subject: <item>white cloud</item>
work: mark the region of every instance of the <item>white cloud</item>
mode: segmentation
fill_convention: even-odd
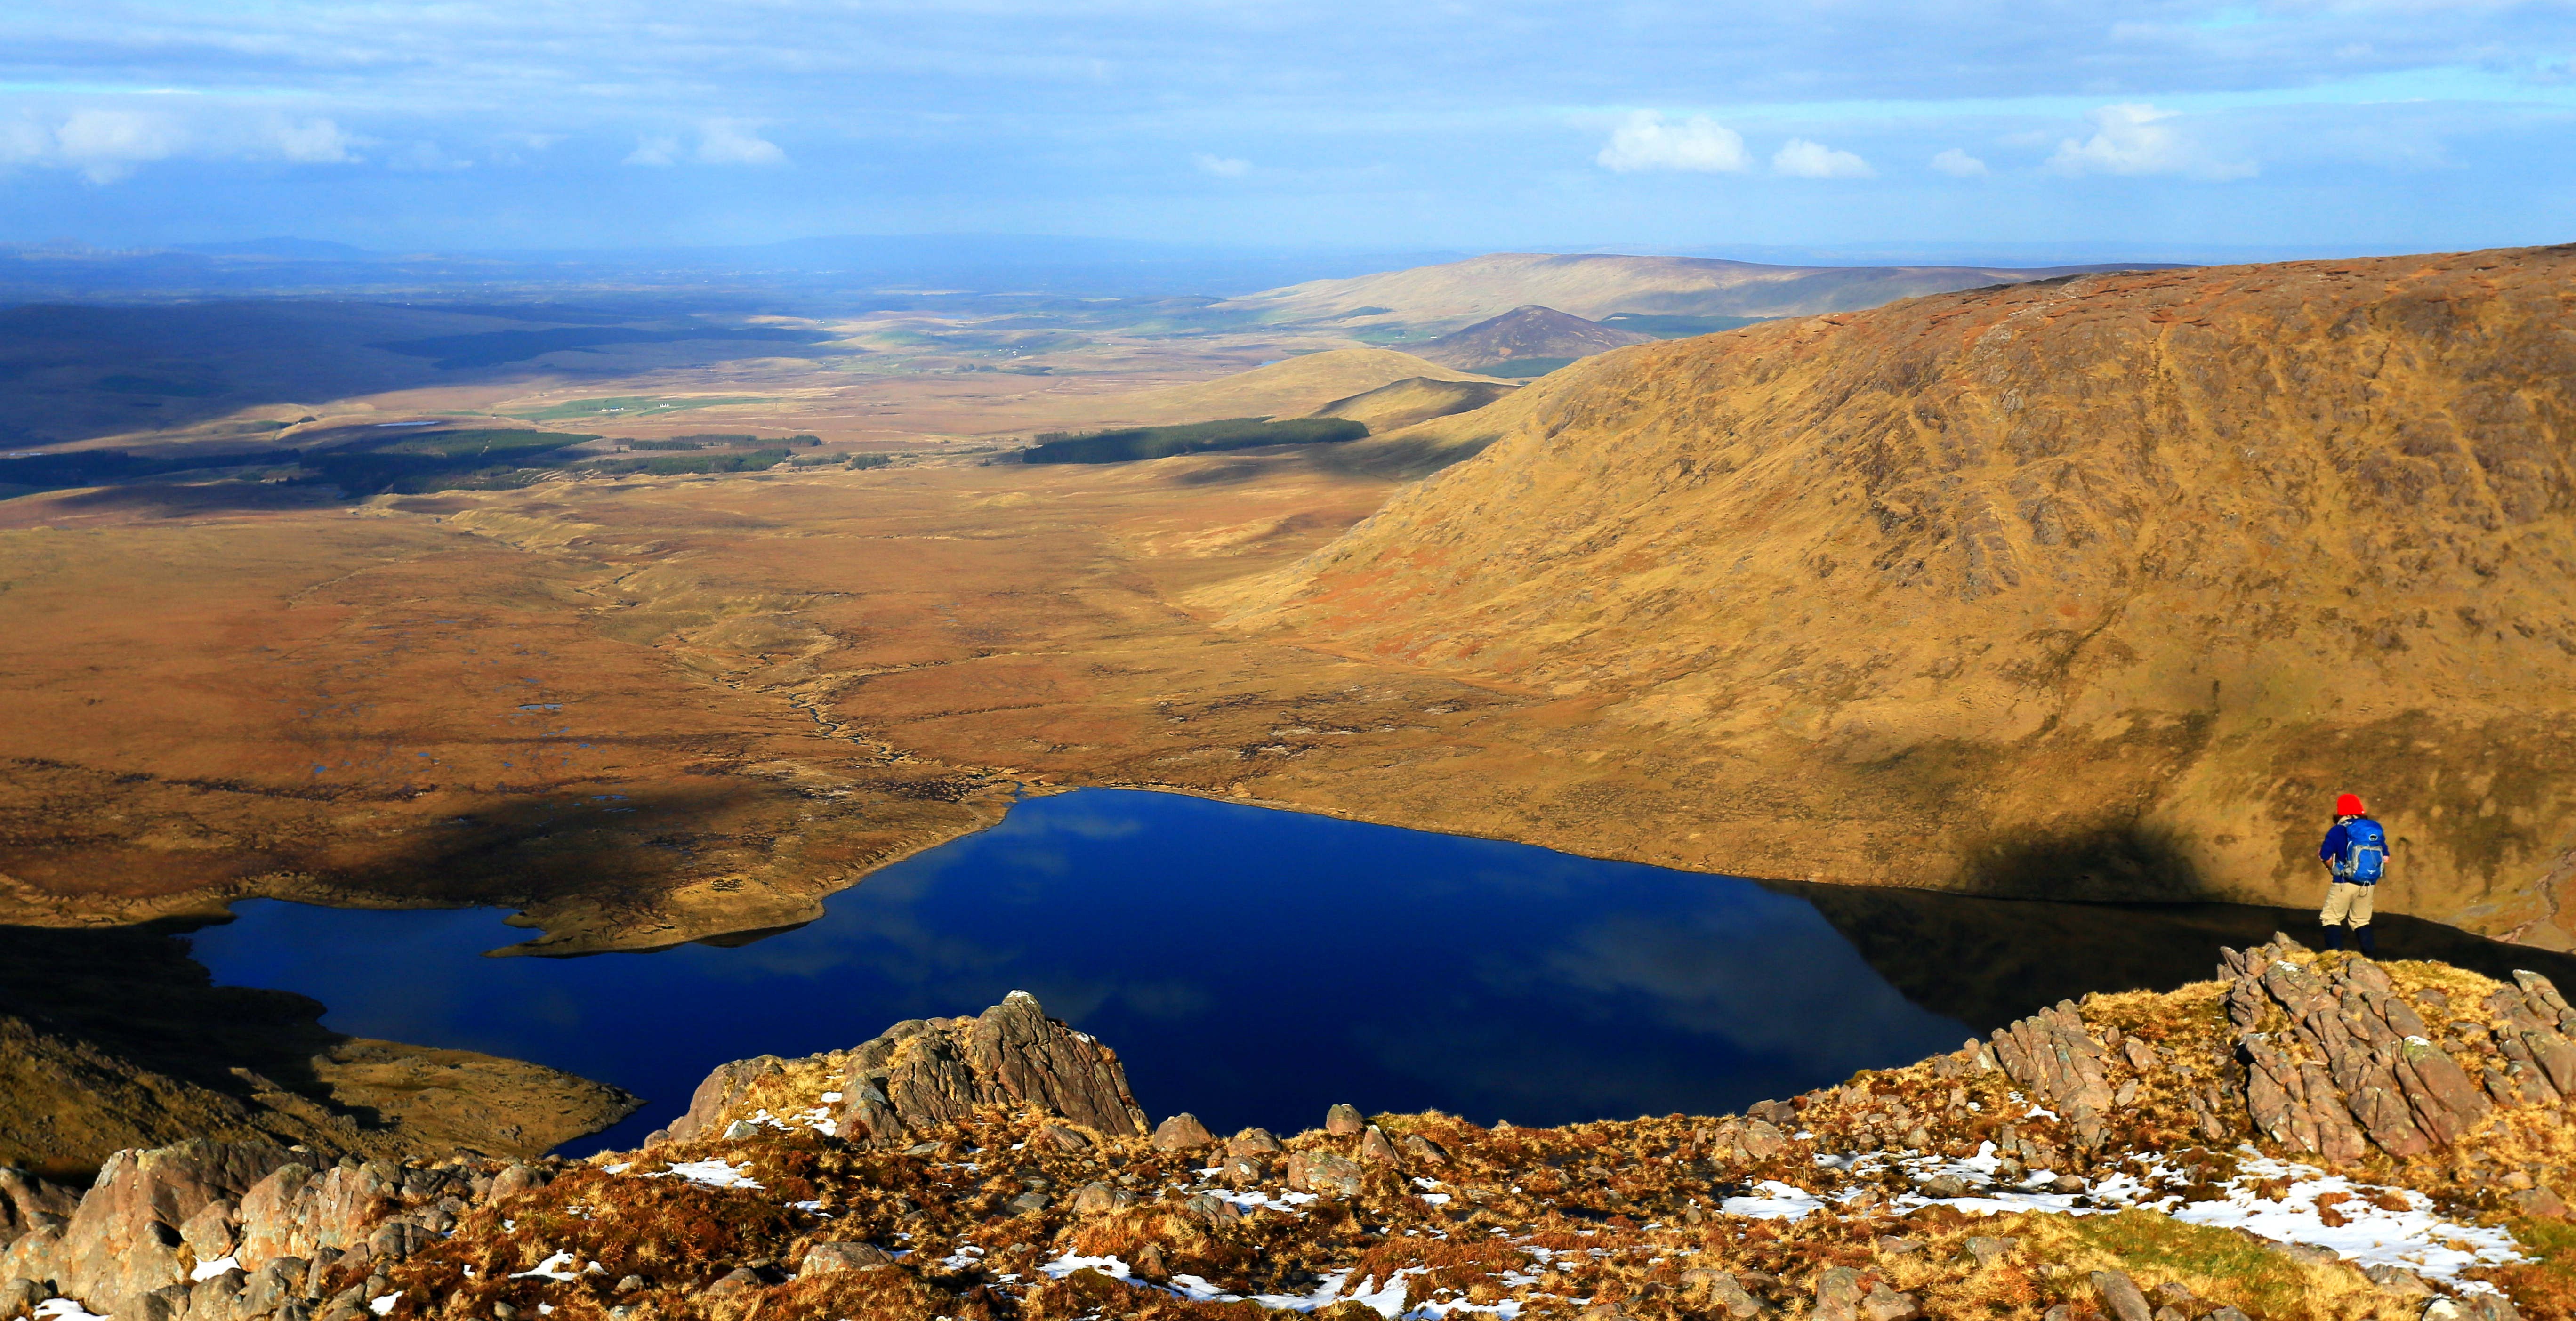
[[[680,141],[673,137],[649,137],[640,140],[637,147],[624,158],[624,164],[642,166],[665,167],[677,164],[682,152]]]
[[[1773,171],[1784,176],[1821,179],[1875,177],[1875,172],[1864,159],[1852,152],[1834,149],[1807,139],[1793,138],[1781,147],[1772,160]]]
[[[473,168],[473,160],[451,156],[436,143],[421,140],[386,157],[387,164],[397,170],[419,172],[448,172]]]
[[[702,121],[695,149],[686,149],[677,136],[651,136],[640,139],[638,145],[624,160],[624,164],[667,168],[686,161],[708,165],[737,166],[767,166],[788,164],[788,158],[777,145],[758,136],[752,121],[719,118]]]
[[[317,118],[298,122],[278,120],[269,127],[268,135],[275,150],[286,160],[298,163],[351,163],[357,159],[350,149],[356,141],[328,118]]]
[[[2062,140],[2047,167],[2064,175],[2107,174],[2128,176],[2170,174],[2213,180],[2245,177],[2257,173],[2254,163],[2224,161],[2211,156],[2170,122],[2178,115],[2141,102],[2104,106],[2089,115],[2098,130],[2087,141]]]
[[[129,176],[139,164],[168,158],[189,145],[189,134],[176,119],[155,113],[91,108],[74,111],[54,132],[52,162],[77,169],[92,183],[106,184]]]
[[[1741,172],[1751,164],[1741,135],[1702,116],[1673,124],[1654,111],[1637,111],[1617,128],[1595,159],[1600,166],[1622,173],[1652,170],[1680,170],[1714,172]]]
[[[1220,157],[1203,152],[1194,154],[1193,160],[1197,168],[1212,176],[1227,178],[1241,177],[1247,174],[1251,167],[1249,162],[1241,159]]]
[[[710,119],[703,124],[695,158],[699,163],[713,165],[769,166],[786,164],[788,158],[778,146],[758,136],[748,122],[728,119]]]
[[[299,164],[345,164],[359,161],[353,149],[368,141],[348,133],[327,117],[295,120],[282,117],[186,115],[156,110],[88,107],[71,110],[56,122],[31,116],[0,126],[0,166],[35,166],[74,170],[94,184],[110,184],[127,178],[143,165],[174,158],[276,160]]]
[[[1984,177],[1990,174],[1990,170],[1982,160],[1958,148],[1949,148],[1931,158],[1930,164],[1933,169],[1943,174],[1958,178]]]

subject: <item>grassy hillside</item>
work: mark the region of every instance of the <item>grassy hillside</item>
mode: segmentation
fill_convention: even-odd
[[[2576,560],[2576,317],[2567,300],[2576,249],[2529,250],[2080,278],[1958,294],[1624,350],[1572,366],[1491,408],[1370,441],[1481,450],[1296,567],[1200,597],[1243,630],[1586,700],[1635,740],[1601,763],[1682,786],[1624,812],[1638,848],[1685,835],[1713,868],[1745,874],[2086,897],[2313,900],[2321,875],[2311,854],[2334,792],[2356,790],[2380,809],[2398,845],[2381,905],[2560,949],[2576,941],[2563,901],[2576,873],[2576,632],[2564,584]]]

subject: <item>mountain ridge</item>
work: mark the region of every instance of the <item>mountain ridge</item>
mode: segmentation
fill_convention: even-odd
[[[1708,258],[1598,254],[1497,253],[1451,262],[1355,277],[1310,281],[1227,300],[1215,308],[1273,321],[1328,321],[1348,329],[1387,325],[1451,329],[1533,303],[1594,321],[1617,312],[1776,317],[1862,309],[1905,297],[2148,265],[2079,266],[2024,269],[1962,266],[1776,266]]]
[[[2562,900],[2576,876],[2576,717],[2564,682],[2576,642],[2563,584],[2576,560],[2576,466],[2569,453],[2576,373],[2575,249],[2557,248],[2070,278],[1932,297],[1602,354],[1488,407],[1370,442],[1482,451],[1447,468],[1289,569],[1194,596],[1238,631],[1591,701],[1627,742],[1598,774],[1652,774],[1663,800],[1623,844],[1647,857],[1688,837],[1713,868],[1743,874],[2074,898],[2214,898],[2309,903],[2322,883],[2312,852],[2334,792],[2352,788],[2386,809],[2399,861],[2381,906],[2556,949],[2576,943]]]

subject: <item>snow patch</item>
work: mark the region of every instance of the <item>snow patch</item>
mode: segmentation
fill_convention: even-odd
[[[2191,1177],[2152,1157],[2138,1174],[2123,1172],[2098,1179],[2080,1195],[2050,1192],[2051,1170],[2031,1170],[2021,1180],[1996,1183],[2001,1160],[1990,1141],[1976,1155],[1957,1160],[1876,1152],[1818,1156],[1815,1163],[1864,1179],[1892,1166],[1906,1174],[1918,1190],[1897,1195],[1889,1204],[1898,1213],[1940,1204],[1973,1215],[2044,1211],[2083,1216],[2143,1208],[2184,1223],[2245,1230],[2270,1240],[2322,1246],[2359,1265],[2394,1265],[2457,1287],[2479,1288],[2460,1273],[2529,1259],[2506,1230],[2443,1219],[2424,1195],[2409,1190],[2361,1183],[2306,1165],[2264,1157],[2249,1147],[2239,1148],[2238,1170],[2209,1200],[2185,1201],[2182,1191]],[[1862,1194],[1861,1187],[1836,1195],[1819,1194],[1768,1179],[1752,1194],[1726,1198],[1719,1210],[1746,1219],[1794,1219]],[[1919,1191],[1922,1185],[1946,1174],[1978,1189],[1965,1197],[1939,1198]],[[2331,1205],[2343,1225],[2328,1227],[2319,1201],[2337,1192],[2346,1196]],[[2276,1181],[2287,1184],[2277,1197],[2265,1195],[2256,1185]]]
[[[572,1268],[577,1260],[573,1253],[566,1251],[557,1251],[529,1270],[512,1274],[508,1278],[543,1278],[567,1283],[577,1278],[578,1273]]]
[[[735,1167],[719,1157],[705,1160],[673,1163],[665,1172],[644,1177],[679,1177],[708,1187],[758,1189],[763,1186],[748,1177],[750,1166]]]
[[[236,1256],[228,1255],[211,1261],[201,1261],[191,1270],[190,1277],[191,1282],[201,1282],[217,1277],[231,1270],[239,1269],[239,1263]]]

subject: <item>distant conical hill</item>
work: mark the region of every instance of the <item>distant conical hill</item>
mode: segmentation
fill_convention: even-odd
[[[1613,328],[1543,306],[1529,304],[1411,348],[1414,356],[1457,369],[1474,370],[1522,360],[1573,360],[1636,343],[1651,342],[1653,336]]]
[[[2222,897],[2306,905],[2324,888],[2314,850],[2337,791],[2368,798],[2397,843],[2380,906],[2559,949],[2576,944],[2576,676],[2576,247],[2079,277],[1951,294],[1623,350],[1574,365],[1475,414],[1428,423],[1474,453],[1289,570],[1204,595],[1237,628],[1582,699],[1598,717],[1562,765],[1563,793],[1665,785],[1610,846],[1626,857],[1689,852],[1737,874],[2094,898]]]

